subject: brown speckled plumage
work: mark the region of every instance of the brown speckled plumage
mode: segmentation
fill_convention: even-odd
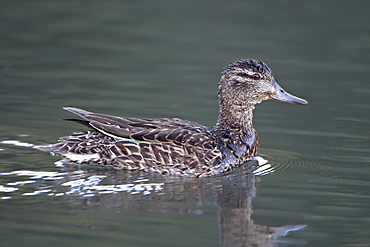
[[[57,144],[39,146],[35,148],[65,157],[68,162],[80,164],[90,164],[114,167],[118,169],[124,169],[139,170],[164,174],[200,177],[215,175],[230,171],[234,168],[240,166],[249,159],[257,155],[258,147],[258,136],[252,124],[254,105],[270,98],[296,104],[308,104],[305,100],[298,98],[287,93],[277,84],[271,70],[263,62],[252,59],[241,59],[232,63],[224,69],[219,85],[219,102],[220,108],[219,117],[216,125],[212,127],[206,127],[190,121],[174,118],[148,119],[124,118],[89,112],[81,109],[68,107],[64,109],[80,116],[84,120],[68,119],[90,127],[92,130],[80,132],[61,138]]]

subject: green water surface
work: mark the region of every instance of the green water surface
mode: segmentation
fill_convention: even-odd
[[[0,222],[1,246],[265,246],[369,246],[370,162],[370,113],[369,54],[370,34],[369,1],[152,1],[2,1],[0,11]],[[215,124],[218,112],[217,85],[222,68],[237,59],[248,57],[261,59],[272,68],[280,85],[288,92],[308,100],[309,105],[301,106],[269,101],[256,106],[254,124],[261,138],[260,155],[268,161],[257,174],[245,168],[220,177],[201,179],[172,178],[135,172],[105,170],[94,167],[61,165],[57,157],[32,149],[32,144],[54,143],[60,137],[85,128],[59,119],[73,116],[61,109],[65,105],[108,114],[131,117],[179,117],[210,126]]]

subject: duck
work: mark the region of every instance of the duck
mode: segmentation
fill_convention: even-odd
[[[165,175],[193,177],[207,177],[223,174],[241,166],[258,155],[259,143],[258,135],[252,123],[254,106],[269,99],[300,105],[307,105],[307,101],[286,92],[277,82],[272,70],[263,62],[252,58],[236,60],[223,69],[218,86],[219,114],[215,126],[209,127],[190,121],[177,118],[159,118],[153,119],[120,117],[90,112],[82,109],[71,107],[64,107],[65,110],[75,114],[82,119],[63,119],[85,125],[89,130],[80,131],[60,138],[58,143],[34,146],[39,150],[63,157],[66,163],[95,165],[117,169],[137,170]]]

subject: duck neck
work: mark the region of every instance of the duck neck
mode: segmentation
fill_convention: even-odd
[[[253,104],[222,104],[225,103],[221,101],[220,104],[220,110],[217,123],[217,126],[221,126],[224,128],[230,129],[234,129],[247,130],[253,128],[252,120],[253,118],[253,111],[255,107]]]

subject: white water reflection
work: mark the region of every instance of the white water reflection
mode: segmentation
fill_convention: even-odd
[[[67,173],[52,172],[38,171],[20,170],[16,171],[15,171],[7,173],[0,173],[0,175],[4,176],[5,175],[27,176],[28,176],[32,179],[37,179],[52,180],[63,179],[63,176],[67,174]],[[22,181],[22,183],[27,183],[27,181]]]
[[[64,194],[78,193],[84,197],[88,197],[93,196],[97,193],[100,194],[115,194],[119,192],[127,192],[133,194],[137,194],[142,192],[145,195],[151,194],[154,190],[156,192],[162,190],[163,183],[147,183],[133,184],[136,182],[142,182],[142,180],[137,180],[130,184],[108,185],[98,185],[102,180],[108,176],[100,176],[94,175],[87,178],[69,181],[60,185],[70,187],[69,191]],[[143,180],[148,182],[148,179]]]
[[[41,186],[42,188],[29,192],[22,193],[22,196],[34,196],[42,194],[47,194],[47,196],[60,196],[74,194],[85,197],[90,197],[99,194],[115,194],[119,192],[125,192],[133,194],[143,193],[141,194],[146,195],[162,190],[163,183],[149,183],[149,179],[139,178],[132,182],[133,183],[113,185],[99,185],[108,176],[104,175],[92,175],[80,170],[71,172],[53,172],[37,171],[19,170],[7,173],[0,173],[0,176],[6,176],[29,177],[30,180],[24,180],[7,183],[6,186],[0,185],[0,192],[4,192],[8,193],[17,191],[21,187],[25,185],[35,183],[38,178],[38,180],[51,181],[63,180],[64,181],[48,186],[46,186],[51,188],[45,188],[45,186]],[[58,185],[67,188],[67,191],[62,192],[56,189]],[[10,199],[11,197],[7,195],[6,199]],[[15,186],[13,187],[7,187],[9,186]]]
[[[18,188],[12,187],[6,187],[2,185],[0,185],[0,192],[13,192],[17,190],[18,190]]]
[[[6,141],[1,141],[0,143],[3,144],[9,144],[17,146],[26,147],[32,147],[35,145],[28,143],[15,140],[4,140]]]
[[[0,192],[10,193],[18,190],[23,186],[34,183],[38,180],[51,181],[63,180],[55,184],[50,185],[48,189],[43,188],[41,189],[37,189],[31,192],[26,192],[22,193],[22,196],[34,196],[42,194],[47,194],[47,196],[60,196],[74,194],[74,193],[84,197],[90,197],[99,194],[115,194],[120,192],[124,192],[132,194],[137,194],[141,193],[144,195],[148,195],[154,192],[162,191],[164,183],[150,183],[150,179],[140,177],[130,183],[124,184],[102,184],[107,176],[105,175],[92,175],[83,170],[79,170],[71,172],[54,172],[40,171],[19,170],[6,173],[0,173],[0,176],[5,176],[28,177],[28,180],[23,180],[6,183],[6,185],[0,185]],[[273,167],[262,158],[257,159],[257,161],[262,163],[254,172],[255,175],[265,175],[273,172]],[[53,187],[57,185],[68,188],[68,190],[63,192],[59,191]],[[11,199],[10,195],[2,198]],[[60,162],[56,162],[60,168]]]

